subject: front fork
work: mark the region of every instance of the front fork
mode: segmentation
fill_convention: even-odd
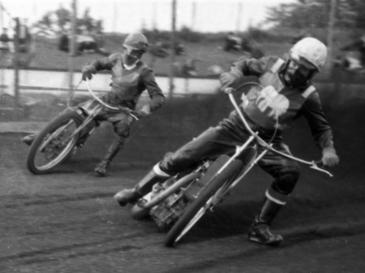
[[[70,137],[71,138],[79,134],[80,134],[78,145],[82,145],[91,134],[95,131],[96,125],[95,117],[101,112],[102,108],[98,105],[93,106],[93,104],[88,102],[83,105],[78,107],[76,110],[77,114],[78,114],[82,117],[83,121],[73,133]]]
[[[95,125],[91,125],[91,128],[87,128],[95,118],[100,112],[102,108],[98,105],[94,106],[90,108],[93,104],[84,103],[85,107],[80,106],[75,109],[70,110],[75,111],[83,120],[82,122],[70,136],[63,140],[63,143],[67,143],[73,139],[74,137],[79,135],[77,142],[77,145],[80,147],[93,132],[95,129]],[[40,148],[40,150],[44,149],[52,139],[59,137],[57,136],[62,133],[63,129],[62,130],[58,130],[54,133],[52,135],[48,140],[44,142]],[[65,128],[75,121],[70,120],[67,124],[66,124],[61,128]],[[84,130],[84,132],[81,131]]]
[[[260,153],[257,153],[257,145],[253,146],[254,154],[247,154],[248,158],[245,158],[245,162],[243,164],[243,169],[238,177],[233,180],[233,182],[229,182],[229,184],[226,184],[219,189],[214,195],[210,201],[210,210],[217,204],[221,202],[224,196],[242,180],[248,173],[261,159],[268,151],[267,149],[263,149]],[[225,169],[226,169],[229,164],[235,160],[240,160],[239,157],[246,151],[248,152],[249,145],[255,140],[255,136],[251,135],[243,145],[237,146],[234,155],[230,157],[230,159],[218,170],[217,174],[221,173]]]

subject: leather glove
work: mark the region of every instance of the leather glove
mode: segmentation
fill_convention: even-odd
[[[339,162],[339,158],[336,152],[335,148],[331,147],[327,147],[322,150],[322,156],[321,161],[323,164],[324,165],[330,167],[337,165]]]
[[[91,65],[86,65],[82,68],[81,73],[82,71],[82,80],[85,81],[88,79],[90,80],[92,78],[92,74],[95,74],[96,72],[95,68]]]
[[[232,74],[228,72],[225,72],[220,75],[220,81],[222,86],[222,90],[224,90],[229,87],[234,83],[236,79]]]
[[[149,104],[146,104],[142,106],[141,109],[140,108],[137,112],[136,110],[136,115],[140,118],[146,117],[146,116],[150,115],[151,111],[150,106]]]

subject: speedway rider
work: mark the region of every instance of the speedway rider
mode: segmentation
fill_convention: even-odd
[[[141,33],[131,33],[124,40],[122,53],[114,53],[107,57],[94,61],[90,64],[86,65],[82,68],[82,80],[91,79],[93,74],[99,71],[106,70],[110,71],[112,78],[111,87],[111,91],[104,95],[101,99],[107,103],[114,106],[120,106],[134,109],[140,96],[144,90],[147,90],[151,99],[149,103],[142,106],[140,110],[136,111],[136,115],[140,118],[148,115],[153,111],[159,108],[164,103],[165,98],[160,88],[156,82],[152,69],[142,62],[141,58],[148,48],[148,39]],[[95,174],[99,176],[105,176],[110,163],[124,144],[126,139],[129,135],[130,127],[133,121],[132,117],[123,112],[110,111],[106,109],[96,118],[99,120],[105,120],[112,123],[117,136],[108,149],[107,153],[94,170]],[[35,136],[26,136],[23,140],[25,143],[30,144]]]
[[[272,140],[275,149],[290,154],[289,147],[282,142],[282,130],[292,121],[301,115],[305,117],[309,124],[314,140],[322,152],[322,161],[325,166],[335,166],[339,161],[334,145],[332,131],[323,112],[319,96],[311,81],[314,75],[322,69],[326,61],[327,49],[323,43],[313,37],[307,37],[294,44],[289,53],[289,57],[286,61],[277,57],[269,56],[258,59],[240,59],[231,67],[230,71],[221,74],[220,79],[223,89],[236,86],[246,76],[250,75],[257,76],[259,82],[264,88],[260,91],[247,94],[248,102],[240,106],[252,129],[259,132],[260,136],[266,140]],[[132,189],[125,189],[117,193],[114,197],[121,206],[134,202],[149,191],[154,183],[160,182],[177,173],[195,166],[205,159],[234,151],[236,145],[241,145],[249,136],[236,111],[232,111],[228,118],[223,119],[216,127],[209,128],[196,138],[184,145],[175,152],[168,154]],[[288,196],[293,190],[299,177],[299,167],[297,162],[288,159],[269,151],[259,162],[259,166],[271,175],[275,179],[270,187],[266,190],[264,203],[261,209],[254,219],[248,234],[248,240],[268,245],[278,245],[283,239],[282,235],[271,233],[270,225],[280,209],[287,203]]]

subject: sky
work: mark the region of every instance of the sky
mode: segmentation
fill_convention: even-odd
[[[242,31],[246,29],[250,26],[257,26],[265,19],[267,7],[278,5],[282,3],[294,2],[296,0],[177,0],[177,29],[186,26],[197,31],[207,32],[228,31]],[[81,16],[88,6],[90,9],[90,14],[93,18],[103,20],[103,24],[105,32],[120,32],[124,33],[133,31],[137,31],[144,27],[151,29],[155,27],[162,30],[167,30],[171,29],[171,4],[172,0],[77,0],[78,15]],[[39,20],[46,12],[55,10],[61,6],[70,9],[72,0],[0,0],[8,13],[1,13],[0,20],[0,26],[9,27],[9,14],[13,17],[27,18],[27,22],[30,24]]]

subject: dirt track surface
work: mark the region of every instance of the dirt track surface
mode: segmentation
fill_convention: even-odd
[[[365,236],[364,199],[365,188],[361,176],[346,169],[340,169],[335,179],[329,179],[310,171],[303,170],[304,174],[288,206],[277,218],[273,228],[284,235],[285,240],[282,246],[274,248],[253,244],[245,239],[250,222],[259,208],[263,192],[271,180],[259,170],[255,170],[248,183],[240,185],[238,189],[211,214],[207,215],[174,250],[163,246],[164,234],[159,232],[152,221],[135,221],[130,217],[128,208],[119,208],[111,196],[122,187],[130,186],[147,171],[147,166],[130,166],[122,162],[113,164],[111,176],[104,178],[95,178],[91,171],[98,160],[86,152],[77,156],[56,173],[34,177],[25,167],[25,156],[28,148],[19,141],[21,134],[1,134],[0,139],[1,150],[0,217],[0,272],[124,272],[164,272],[168,273],[199,272],[241,272],[274,273],[293,272],[314,273],[365,272],[364,249]]]

